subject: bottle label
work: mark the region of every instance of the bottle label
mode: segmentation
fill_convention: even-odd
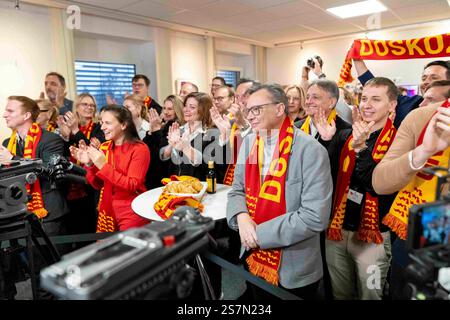
[[[207,192],[210,193],[215,193],[216,191],[216,179],[208,178],[206,179],[207,185]]]

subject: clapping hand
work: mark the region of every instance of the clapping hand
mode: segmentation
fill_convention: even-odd
[[[228,137],[230,129],[231,129],[231,125],[230,121],[226,115],[221,115],[217,107],[214,106],[210,108],[210,110],[211,118],[213,122],[219,130],[222,138],[224,141]]]
[[[354,122],[352,126],[353,130],[352,132],[353,136],[352,143],[351,141],[351,146],[357,153],[363,149],[367,147],[366,142],[369,136],[370,136],[371,130],[373,126],[376,122],[372,121],[368,123],[362,120],[359,121],[355,122]]]
[[[97,149],[92,146],[88,146],[90,147],[87,147],[87,154],[94,165],[100,170],[101,170],[106,163],[106,158],[105,154],[101,151]]]
[[[56,120],[61,136],[66,140],[69,140],[71,132],[71,130],[69,126],[67,124],[63,116],[61,115],[60,114],[57,118],[57,122]]]
[[[90,140],[90,142],[89,146],[91,146],[97,149],[99,149],[99,148],[101,144],[100,139],[99,141],[96,137],[92,137]]]
[[[148,112],[150,127],[152,132],[154,132],[160,130],[162,125],[162,120],[160,116],[157,111],[153,108],[150,108]]]
[[[179,125],[177,122],[174,122],[169,129],[167,137],[169,144],[172,148],[179,150],[180,149],[181,137]]]
[[[92,162],[89,157],[87,152],[87,148],[88,148],[84,141],[85,140],[80,140],[78,148],[74,146],[70,146],[69,151],[70,149],[71,156],[81,163],[85,165],[91,165]]]
[[[318,112],[317,113],[314,117],[314,124],[321,137],[322,141],[329,141],[332,139],[336,132],[336,125],[334,119],[332,120],[330,124],[328,124],[327,118],[325,114],[325,111],[319,108]]]
[[[69,111],[64,115],[64,119],[66,124],[70,129],[73,136],[74,135],[79,131],[79,126],[78,128],[79,123],[78,121],[78,117],[70,111]]]

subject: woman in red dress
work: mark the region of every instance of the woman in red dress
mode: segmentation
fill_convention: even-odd
[[[150,162],[150,155],[148,147],[139,139],[130,111],[119,106],[112,105],[102,108],[102,124],[101,128],[107,141],[102,144],[98,150],[92,146],[87,146],[81,141],[78,148],[71,146],[71,155],[84,164],[87,170],[86,180],[96,189],[101,189],[101,193],[98,207],[99,215],[97,225],[97,232],[123,231],[132,227],[138,227],[146,224],[150,221],[143,218],[134,213],[131,207],[131,203],[135,197],[146,190],[144,183],[147,169]]]

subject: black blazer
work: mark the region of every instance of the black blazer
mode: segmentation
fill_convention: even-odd
[[[44,218],[44,222],[51,221],[61,217],[69,212],[69,210],[63,194],[61,188],[51,189],[51,181],[46,177],[42,175],[39,179],[43,197],[44,205],[48,212],[48,215]],[[61,137],[55,134],[42,129],[42,135],[36,151],[36,157],[42,160],[44,165],[48,163],[51,155],[55,154],[64,155],[64,142]],[[19,146],[17,146],[17,155],[12,158],[17,161],[23,157],[23,149]],[[10,139],[9,138],[3,141],[3,146],[7,147]]]
[[[337,115],[336,118],[335,122],[336,124],[336,132],[338,132],[342,130],[352,128],[352,125],[342,119]],[[330,142],[323,141],[321,138],[319,133],[318,133],[313,137],[322,145],[323,145],[326,149],[329,143]],[[306,118],[294,123],[295,126],[300,129],[306,120]]]

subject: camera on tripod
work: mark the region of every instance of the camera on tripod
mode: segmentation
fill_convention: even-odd
[[[436,201],[412,206],[409,213],[407,246],[411,263],[406,267],[406,276],[412,299],[420,299],[424,300],[433,299],[450,300],[450,192],[442,193],[445,187],[448,187],[450,179],[450,173],[448,169],[436,167],[434,168],[427,168],[425,171],[438,177],[438,181],[436,193]]]
[[[27,204],[30,199],[26,189],[26,184],[34,184],[38,178],[44,178],[51,182],[51,189],[56,189],[59,182],[65,179],[81,183],[85,183],[84,176],[86,172],[83,168],[75,165],[62,156],[55,154],[50,157],[48,164],[44,165],[41,159],[25,159],[12,161],[9,163],[0,165],[0,220],[8,220],[23,217],[27,210]]]

